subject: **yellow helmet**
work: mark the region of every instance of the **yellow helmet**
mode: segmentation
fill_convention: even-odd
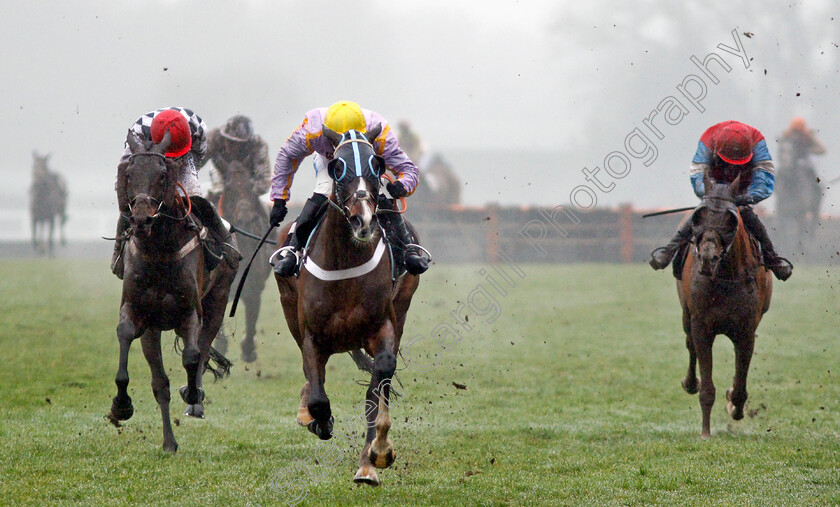
[[[357,103],[349,101],[340,101],[331,105],[327,110],[324,124],[330,129],[338,133],[344,133],[350,130],[356,130],[362,132],[366,132],[366,121],[363,113],[360,107]]]

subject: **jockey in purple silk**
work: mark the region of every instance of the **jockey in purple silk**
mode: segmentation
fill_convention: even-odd
[[[323,126],[341,134],[353,129],[363,133],[378,125],[383,128],[373,144],[376,153],[383,158],[388,168],[398,179],[385,185],[390,197],[397,198],[412,195],[418,183],[418,170],[416,166],[400,147],[397,137],[386,120],[375,112],[364,109],[354,102],[340,101],[327,108],[317,108],[307,112],[303,121],[285,142],[276,158],[270,196],[274,203],[270,218],[271,225],[276,226],[281,223],[287,212],[286,203],[290,195],[290,188],[295,174],[304,158],[313,154],[316,173],[316,187],[314,193],[306,202],[300,215],[291,229],[284,246],[291,246],[295,252],[300,251],[314,228],[319,211],[332,193],[333,183],[326,169],[327,164],[333,157],[333,147],[322,133]],[[428,262],[412,245],[412,238],[400,213],[388,213],[388,219],[393,237],[392,245],[397,263],[404,263],[407,271],[417,276],[428,269]],[[275,266],[274,271],[281,276],[292,276],[296,271],[297,259],[288,248]],[[392,201],[381,194],[377,208],[394,210]]]

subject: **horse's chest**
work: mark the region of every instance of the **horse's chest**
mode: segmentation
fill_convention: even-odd
[[[135,305],[135,313],[149,325],[165,330],[171,329],[179,326],[184,320],[195,308],[187,295],[169,290],[157,288],[145,288],[141,293]]]

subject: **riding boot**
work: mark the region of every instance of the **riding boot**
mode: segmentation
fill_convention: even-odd
[[[428,260],[419,254],[417,247],[412,247],[413,241],[405,221],[400,213],[390,212],[386,212],[387,229],[389,233],[389,238],[396,263],[405,266],[407,272],[413,275],[419,275],[427,271],[429,267]],[[394,206],[392,200],[380,196],[378,208],[394,211]]]
[[[129,221],[122,213],[118,220],[114,243],[114,250],[111,262],[111,269],[113,274],[114,274],[121,280],[123,279],[124,271],[123,252],[123,248],[127,238],[126,232],[130,226]]]
[[[751,207],[745,206],[739,208],[743,223],[745,227],[758,241],[761,246],[765,267],[771,270],[778,279],[782,281],[786,280],[791,276],[793,268],[792,263],[788,260],[779,256],[776,252],[767,232],[766,229]]]
[[[286,239],[283,247],[291,247],[282,253],[282,257],[274,266],[274,272],[278,275],[284,277],[289,277],[295,274],[299,258],[300,251],[305,245],[317,222],[317,218],[322,207],[327,202],[327,196],[322,194],[314,193],[306,202],[299,216],[296,220]]]
[[[686,220],[679,228],[674,236],[666,246],[654,249],[651,253],[651,259],[649,263],[655,270],[663,269],[669,265],[674,256],[681,247],[689,242],[691,238],[691,220]]]
[[[211,255],[206,256],[206,262],[208,270],[212,271],[217,265],[219,260],[224,259],[233,270],[237,270],[242,256],[236,247],[230,231],[225,223],[218,214],[214,207],[212,213],[207,212],[201,217],[204,222],[204,226],[209,230],[210,234],[220,247],[219,249],[221,259],[215,258]]]

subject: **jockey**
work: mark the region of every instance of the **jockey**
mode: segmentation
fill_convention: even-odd
[[[333,158],[333,147],[322,134],[323,125],[340,134],[351,130],[366,131],[378,124],[382,126],[382,131],[373,144],[377,154],[383,157],[387,166],[398,178],[395,182],[386,184],[387,191],[394,199],[412,194],[418,184],[418,169],[400,147],[399,142],[387,121],[375,112],[363,109],[354,102],[340,101],[327,108],[317,108],[307,112],[302,123],[290,136],[279,151],[275,164],[270,197],[274,202],[270,217],[271,225],[276,226],[281,223],[287,212],[286,204],[294,175],[304,158],[315,153],[316,187],[312,196],[308,199],[287,238],[285,247],[291,245],[295,251],[301,250],[314,227],[318,212],[333,191],[333,182],[326,171],[327,162]],[[410,274],[418,275],[428,270],[428,261],[413,249],[400,247],[413,243],[401,214],[389,213],[388,219],[394,238],[392,245],[397,263],[403,263]],[[288,249],[274,268],[276,274],[287,277],[295,274],[298,259]],[[393,202],[380,194],[378,208],[394,210]]]
[[[253,184],[254,194],[259,195],[265,194],[269,190],[271,182],[271,166],[267,144],[260,136],[255,134],[251,120],[243,115],[233,115],[223,127],[210,130],[207,135],[207,151],[204,159],[212,161],[214,167],[210,170],[211,189],[208,193],[208,199],[217,204],[224,187],[224,176],[228,171],[230,164],[235,161],[243,163],[248,170]]]
[[[750,206],[768,198],[773,193],[775,169],[763,135],[754,127],[735,121],[725,121],[708,128],[701,137],[691,165],[691,181],[695,194],[701,198],[705,195],[704,174],[714,181],[731,183],[740,175],[740,187],[734,199],[746,228],[760,243],[766,267],[772,271],[777,278],[784,281],[791,276],[793,267],[789,261],[778,256],[764,227]],[[691,221],[686,219],[668,245],[653,250],[650,265],[655,269],[665,269],[679,249],[691,240]]]
[[[202,119],[189,109],[178,107],[172,107],[149,112],[138,118],[129,130],[128,135],[135,135],[145,142],[151,141],[156,144],[162,141],[166,133],[170,133],[171,142],[165,155],[169,159],[175,160],[179,169],[178,180],[192,199],[203,199],[197,173],[199,168],[206,164],[206,126]],[[130,235],[128,217],[130,213],[129,205],[118,192],[118,204],[121,214],[117,226],[115,245],[111,266],[112,272],[122,280],[124,270],[122,255],[123,245]],[[230,263],[237,262],[241,257],[231,242],[230,232],[211,205],[206,207],[212,211],[211,216],[202,216],[205,225],[217,242],[221,243],[221,255]],[[132,153],[127,141],[119,166],[127,165]],[[208,265],[214,266],[214,261],[208,258]]]
[[[823,155],[826,151],[825,145],[819,139],[812,129],[808,128],[803,117],[794,117],[788,127],[784,132],[779,140],[780,161],[783,168],[794,168],[800,160],[808,160],[810,155]]]

